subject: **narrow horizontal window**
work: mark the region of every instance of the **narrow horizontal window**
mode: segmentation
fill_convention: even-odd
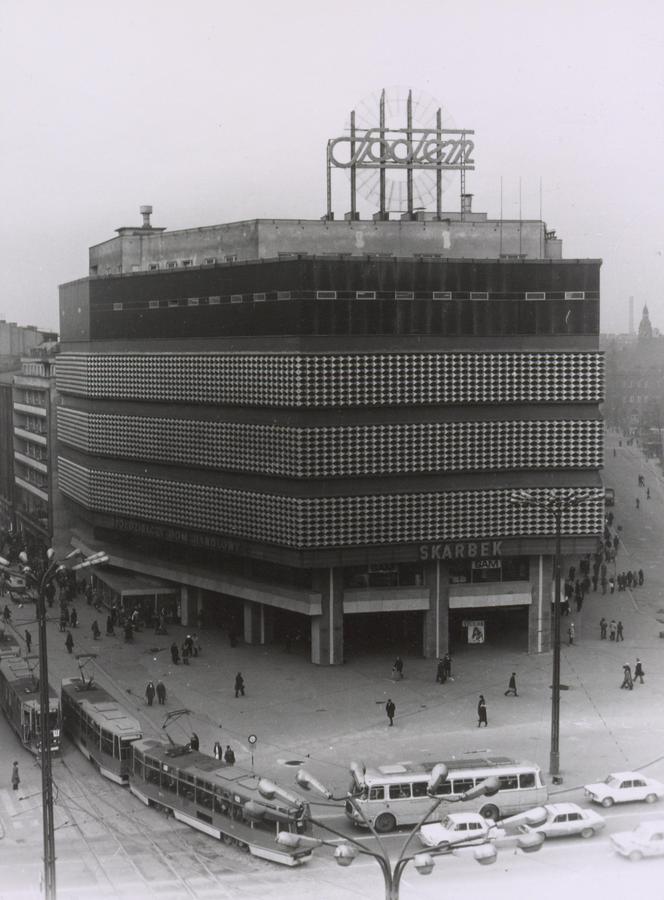
[[[211,305],[219,305],[220,303],[220,296],[210,296],[208,299],[208,304]]]
[[[525,297],[528,300],[545,300],[546,296],[545,292],[526,292]]]
[[[376,296],[375,291],[356,291],[356,299],[366,299],[373,300]]]
[[[470,292],[470,299],[479,300],[488,300],[488,292]]]
[[[179,305],[179,300],[177,299],[169,299],[167,302],[167,306],[170,307],[178,307]]]
[[[414,293],[411,291],[395,291],[395,299],[405,299],[412,300],[414,297]]]
[[[148,308],[151,309],[158,309],[159,307],[159,301],[155,300],[153,300],[148,302]]]
[[[291,292],[289,291],[277,291],[277,300],[290,300],[291,298]]]
[[[266,300],[266,294],[264,293],[258,292],[260,293],[254,293],[253,296],[253,300],[257,302],[264,301]]]
[[[190,306],[198,306],[199,304],[199,298],[197,297],[191,297],[187,299],[187,305]]]
[[[113,310],[115,311],[119,311],[123,310],[123,303],[121,302],[114,302],[113,305]]]
[[[243,295],[241,294],[233,294],[230,298],[230,302],[233,303],[242,303],[243,299]]]
[[[452,292],[446,291],[433,291],[433,299],[452,299]]]
[[[337,291],[324,290],[322,291],[317,291],[316,295],[317,299],[324,300],[335,300],[337,297]]]
[[[585,297],[585,292],[581,291],[573,291],[569,292],[565,292],[565,300],[583,300]]]

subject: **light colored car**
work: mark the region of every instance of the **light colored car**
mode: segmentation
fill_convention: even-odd
[[[525,823],[519,825],[518,830],[523,833],[533,832],[548,838],[580,835],[585,838],[591,837],[605,827],[606,823],[602,816],[591,809],[585,809],[573,803],[557,803],[545,805],[541,808],[546,812],[546,819],[535,826]]]
[[[602,782],[585,785],[585,795],[591,800],[607,808],[616,803],[636,801],[644,801],[652,803],[664,796],[664,784],[653,779],[645,777],[641,773],[628,771],[612,773]]]
[[[647,856],[664,856],[664,819],[655,821],[643,822],[631,831],[614,833],[610,838],[615,850],[635,862]]]
[[[5,580],[6,588],[12,593],[16,594],[23,593],[26,589],[26,579],[21,573],[7,572],[5,575]]]
[[[419,832],[419,837],[422,844],[428,847],[435,847],[441,844],[470,844],[483,843],[490,840],[504,837],[506,833],[504,829],[497,827],[493,821],[475,813],[459,813],[446,815],[440,822],[424,825]]]

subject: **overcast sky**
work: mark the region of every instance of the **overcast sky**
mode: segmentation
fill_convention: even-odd
[[[654,325],[664,331],[664,191],[664,4],[647,0],[447,0],[407,2],[384,0],[245,0],[241,3],[209,0],[116,0],[112,4],[83,0],[2,0],[0,8],[2,285],[0,319],[58,328],[58,284],[87,275],[87,247],[114,236],[116,227],[140,223],[139,204],[154,205],[153,224],[175,229],[262,217],[318,218],[325,213],[325,151],[328,138],[343,134],[349,112],[384,87],[410,88],[435,98],[458,127],[474,129],[476,170],[468,175],[467,190],[474,194],[474,209],[498,218],[502,176],[504,217],[519,216],[519,178],[523,218],[539,218],[541,178],[543,219],[563,240],[564,257],[602,257],[602,331],[628,331],[628,297],[634,296],[636,325],[646,303]],[[346,182],[340,171],[335,179],[335,211],[341,216],[348,206]],[[446,194],[445,208],[458,209],[457,183]]]

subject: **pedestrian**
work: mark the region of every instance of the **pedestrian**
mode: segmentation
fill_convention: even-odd
[[[11,621],[11,612],[7,604],[6,603],[3,612],[3,621],[8,625]]]
[[[488,727],[487,713],[486,704],[484,696],[480,694],[477,708],[478,718],[478,728],[483,724]]]
[[[94,640],[98,640],[100,636],[100,630],[96,618],[92,623],[91,628],[92,634]]]
[[[403,662],[400,656],[397,656],[393,665],[392,673],[394,678],[403,679]]]
[[[518,696],[517,692],[516,681],[516,676],[513,671],[509,680],[508,688],[505,692],[505,696],[512,694],[514,697]]]
[[[640,507],[640,501],[638,497],[637,497],[635,501],[636,505],[636,506],[637,511]]]
[[[179,651],[177,643],[173,642],[170,648],[171,655],[172,659],[172,663],[176,665],[179,664]]]
[[[619,620],[616,627],[616,642],[624,641],[623,629],[623,625],[621,620]]]
[[[610,594],[614,594],[615,588],[615,579],[613,575],[611,575],[608,580],[610,592]]]
[[[199,751],[199,738],[196,732],[192,732],[190,740],[190,746],[191,750],[195,751]]]
[[[67,620],[64,609],[61,609],[59,620],[59,631],[62,633],[66,632]]]
[[[446,678],[452,680],[452,663],[450,654],[446,653],[443,658],[444,669]]]
[[[573,622],[571,622],[568,628],[568,640],[570,646],[574,644],[575,631],[575,627]]]
[[[445,670],[445,666],[443,660],[439,658],[436,671],[436,682],[439,683],[444,684],[446,680]]]
[[[647,488],[646,494],[646,498],[649,499],[650,499],[650,488]]]
[[[77,612],[75,608],[73,608],[71,612],[70,619],[70,625],[72,628],[76,628],[78,619]]]
[[[235,678],[235,696],[237,699],[240,694],[243,696],[245,695],[244,682],[241,672],[238,672]]]
[[[152,681],[148,681],[145,692],[146,697],[148,706],[152,706],[156,691],[154,685]]]
[[[612,642],[616,640],[617,626],[615,620],[612,619],[609,625],[609,638]]]
[[[216,741],[213,747],[213,755],[216,760],[221,761],[222,759],[222,747],[220,743]]]
[[[181,651],[182,661],[185,666],[191,664],[189,658],[190,654],[188,645],[185,639],[182,645]]]
[[[644,672],[641,661],[637,657],[634,669],[634,682],[638,678],[641,684],[645,683],[644,682]]]
[[[73,653],[72,652],[74,644],[73,638],[71,634],[71,631],[67,631],[67,633],[65,641],[65,645],[69,654]]]
[[[599,624],[600,626],[600,639],[605,640],[607,636],[607,623],[604,617],[602,617]]]
[[[235,763],[235,756],[234,752],[230,746],[231,745],[227,745],[224,755],[224,760],[228,766],[233,766]]]
[[[30,654],[31,650],[32,636],[29,630],[25,629],[25,638],[27,654]]]
[[[638,569],[638,582],[639,586],[643,586],[644,582],[644,574],[642,569]]]
[[[604,595],[606,594],[607,582],[606,576],[601,578],[602,594]]]
[[[20,782],[20,778],[19,774],[18,761],[14,761],[12,766],[11,781],[13,790],[17,792]]]
[[[166,689],[164,684],[160,679],[156,686],[156,693],[159,705],[164,705],[166,700]]]
[[[385,706],[386,714],[389,720],[389,726],[393,726],[393,721],[396,711],[396,707],[393,701],[389,697]]]
[[[621,689],[626,689],[633,690],[633,683],[630,666],[627,664],[623,664],[623,681],[621,685]]]

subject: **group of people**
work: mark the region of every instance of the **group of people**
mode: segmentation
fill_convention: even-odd
[[[197,657],[202,650],[197,634],[188,634],[182,644],[180,649],[176,641],[172,643],[170,649],[172,661],[175,665],[179,664],[181,656],[182,664],[189,665],[191,657]]]
[[[620,619],[617,623],[613,618],[608,624],[604,617],[601,617],[599,624],[600,628],[600,639],[603,640],[607,639],[607,630],[608,632],[609,640],[617,642],[624,640],[624,631],[623,624]]]
[[[638,657],[635,664],[633,676],[629,664],[623,664],[623,680],[621,685],[621,689],[625,689],[632,690],[634,683],[638,677],[640,683],[644,684],[644,677],[645,673],[641,662]]]
[[[160,679],[156,685],[151,681],[148,682],[146,687],[145,694],[148,706],[152,706],[155,696],[157,697],[159,705],[164,705],[166,701],[166,688],[164,684]]]

